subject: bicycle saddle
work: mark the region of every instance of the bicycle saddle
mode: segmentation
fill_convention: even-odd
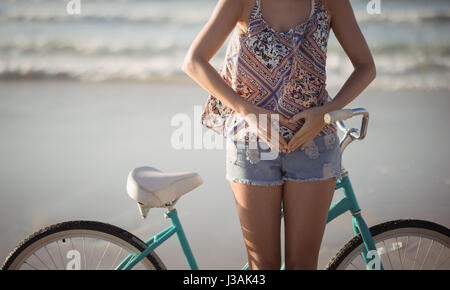
[[[199,174],[191,172],[177,172],[167,173],[152,167],[144,166],[135,168],[129,172],[127,182],[127,189],[128,195],[139,203],[140,205],[142,215],[145,217],[146,213],[142,213],[143,208],[147,209],[154,207],[166,207],[175,203],[180,197],[201,185],[204,182]]]

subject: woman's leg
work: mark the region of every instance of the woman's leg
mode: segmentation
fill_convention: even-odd
[[[234,195],[238,214],[247,251],[249,265],[249,269],[254,270],[258,269],[265,270],[279,270],[281,266],[281,245],[280,238],[282,185],[274,186],[264,186],[250,185],[233,182],[230,182]]]
[[[284,185],[283,200],[283,206],[285,229],[285,269],[317,269],[318,259],[319,252],[325,228],[329,209],[335,189],[336,183],[336,178],[329,178],[329,179],[317,181],[297,182],[287,180]]]

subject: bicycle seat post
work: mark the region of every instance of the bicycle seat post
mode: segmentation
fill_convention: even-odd
[[[178,237],[179,242],[184,254],[185,254],[185,258],[188,265],[191,270],[198,270],[198,266],[195,259],[184,231],[180,221],[178,217],[177,211],[174,207],[173,204],[166,206],[167,210],[165,213],[165,217],[170,219],[173,227],[175,228],[177,237]]]
[[[166,207],[167,209],[167,210],[164,214],[164,216],[167,220],[169,217],[169,213],[175,209],[173,205],[170,205]]]

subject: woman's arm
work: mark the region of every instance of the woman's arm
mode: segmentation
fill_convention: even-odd
[[[337,39],[352,63],[354,70],[332,101],[323,106],[326,112],[344,108],[349,103],[361,93],[375,78],[376,74],[376,70],[373,58],[363,35],[358,25],[349,0],[334,0],[330,1],[326,1],[331,17],[331,27]]]
[[[244,7],[243,1],[239,0],[219,0],[211,16],[208,21],[194,40],[189,49],[182,65],[182,70],[212,95],[216,96],[223,103],[235,111],[244,115],[245,109],[250,103],[244,99],[227,84],[213,66],[208,62],[217,52],[223,44],[240,18]]]
[[[372,55],[356,21],[352,8],[348,0],[332,0],[326,1],[328,12],[331,18],[331,27],[337,38],[353,65],[354,70],[333,100],[323,105],[304,110],[292,117],[289,121],[296,122],[301,119],[305,119],[305,123],[289,142],[288,149],[292,151],[301,146],[302,149],[316,136],[325,125],[323,116],[328,112],[344,108],[349,103],[355,98],[369,85],[376,75],[376,70]]]
[[[268,142],[269,146],[274,145],[279,151],[284,151],[287,146],[286,140],[280,136],[277,138],[272,138],[274,132],[278,132],[274,126],[271,115],[276,113],[253,104],[246,100],[230,87],[215,69],[210,65],[209,60],[213,57],[223,44],[232,30],[240,19],[247,0],[219,0],[210,18],[193,42],[189,49],[181,69],[212,95],[215,96],[223,103],[245,118],[251,129],[258,133],[258,135]],[[263,114],[267,116],[267,123],[262,126],[259,122],[259,117]],[[280,122],[288,123],[288,120],[284,116],[277,114]]]

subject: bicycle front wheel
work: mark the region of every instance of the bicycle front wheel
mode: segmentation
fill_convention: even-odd
[[[420,220],[397,220],[387,222],[371,227],[370,230],[373,238],[384,269],[389,270],[437,270],[450,269],[450,230],[443,226],[432,222]],[[329,263],[325,268],[331,270],[361,270],[366,269],[366,265],[363,259],[362,252],[365,248],[360,233],[347,243]]]
[[[131,254],[139,254],[147,247],[144,242],[132,234],[118,227],[104,223],[92,221],[71,221],[52,225],[35,232],[19,244],[17,248],[11,252],[1,269],[8,270],[70,270],[74,269],[93,270],[113,270],[119,265]],[[151,252],[148,256],[140,261],[133,269],[161,270],[166,268],[156,253]]]

